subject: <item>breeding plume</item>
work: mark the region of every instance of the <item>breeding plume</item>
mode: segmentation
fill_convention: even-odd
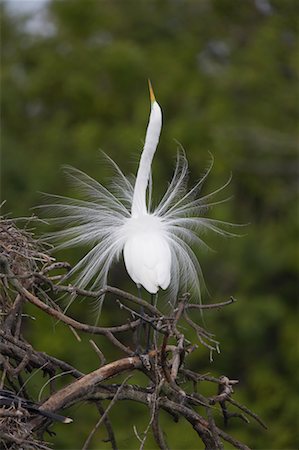
[[[201,236],[208,230],[223,235],[232,235],[223,227],[230,224],[204,217],[207,209],[218,203],[213,200],[214,195],[221,191],[228,183],[208,195],[200,197],[199,192],[211,168],[212,164],[195,186],[191,190],[187,191],[188,164],[183,150],[178,151],[177,161],[172,180],[158,206],[153,209],[151,205],[151,165],[159,140],[162,124],[162,116],[161,109],[155,98],[151,85],[150,90],[151,108],[148,126],[136,178],[133,183],[122,172],[115,162],[106,156],[116,172],[109,189],[80,171],[70,167],[65,168],[69,177],[74,183],[77,195],[81,194],[81,200],[58,196],[51,196],[54,202],[46,207],[51,211],[51,221],[61,226],[61,230],[50,234],[58,248],[73,247],[79,245],[87,245],[89,250],[70,272],[76,275],[78,285],[83,288],[88,286],[100,288],[106,284],[109,270],[112,264],[123,256],[127,272],[134,282],[154,295],[160,289],[169,289],[170,297],[175,300],[178,292],[192,291],[199,301],[202,278],[200,265],[192,248],[207,247]]]

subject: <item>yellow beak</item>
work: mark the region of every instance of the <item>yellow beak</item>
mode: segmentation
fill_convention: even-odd
[[[152,82],[148,79],[149,90],[150,94],[150,99],[152,105],[155,101],[156,101],[153,89],[151,83]]]

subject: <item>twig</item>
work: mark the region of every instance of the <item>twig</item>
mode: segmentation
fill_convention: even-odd
[[[235,400],[231,398],[229,398],[228,401],[229,402],[243,411],[251,417],[255,419],[264,429],[268,429],[268,428],[264,422],[258,417],[258,415],[253,412],[248,408],[246,406],[242,405],[238,402]]]
[[[197,304],[191,303],[186,305],[185,308],[186,309],[198,309],[203,310],[203,309],[207,310],[214,309],[218,309],[232,304],[233,303],[238,302],[236,301],[238,300],[231,296],[229,300],[227,301],[217,303],[207,304]]]
[[[104,355],[97,345],[96,344],[91,338],[89,341],[92,347],[98,356],[100,360],[100,365],[102,366],[106,363],[106,359]]]
[[[172,415],[177,414],[183,416],[194,428],[205,444],[207,449],[211,450],[215,450],[215,441],[209,429],[209,422],[206,420],[195,411],[189,407],[171,400],[165,397],[160,397],[158,404],[159,406]],[[149,404],[150,398],[147,392],[133,386],[128,385],[123,387],[122,391],[120,394],[119,399],[133,400],[141,403]],[[219,436],[240,450],[249,450],[248,447],[221,430],[217,427],[216,429]],[[97,392],[94,396],[94,398],[112,398],[116,388],[112,386],[102,386],[102,385],[97,388]]]
[[[107,417],[108,413],[112,407],[116,402],[121,391],[124,385],[131,376],[128,376],[122,383],[117,390],[116,394],[115,395],[111,401],[109,405],[102,416],[100,418],[87,438],[82,448],[82,450],[88,450],[88,448],[92,438],[106,417]]]
[[[103,420],[105,427],[107,431],[108,437],[109,438],[105,439],[105,442],[110,442],[111,444],[112,450],[118,450],[116,440],[112,426],[112,425],[108,416],[106,414],[106,416]],[[96,404],[97,408],[101,415],[104,415],[105,411],[105,410],[102,405],[101,402],[96,402]]]
[[[105,380],[123,372],[129,370],[142,368],[142,363],[139,357],[135,356],[136,357],[130,357],[124,358],[106,365],[84,376],[78,380],[70,384],[53,395],[41,405],[41,409],[49,411],[55,411],[65,407],[66,405],[70,405],[73,401],[87,394],[91,394],[97,384]]]
[[[38,368],[44,365],[45,369],[51,371],[49,372],[54,372],[56,367],[57,367],[64,371],[70,371],[70,374],[76,378],[80,378],[83,374],[69,364],[45,353],[33,350],[31,346],[25,343],[9,334],[7,334],[0,329],[0,335],[4,340],[9,341],[12,345],[7,346],[5,343],[0,343],[0,349],[3,354],[11,355],[21,360],[25,357],[26,354],[30,354],[30,365]]]
[[[93,326],[83,323],[79,322],[60,312],[52,308],[45,304],[32,294],[24,288],[17,284],[17,288],[26,298],[28,300],[36,306],[48,313],[48,314],[69,325],[76,329],[93,334],[97,334],[116,333],[132,330],[138,326],[139,321],[132,322],[130,323],[112,327],[101,327]]]
[[[209,428],[213,436],[215,443],[215,450],[223,450],[223,446],[220,440],[216,425],[213,417],[212,412],[210,407],[205,408],[207,412],[207,416],[209,424]]]
[[[44,303],[40,300],[34,295],[22,286],[17,280],[13,280],[12,282],[17,291],[22,295],[29,301],[40,309],[44,311],[48,314],[78,330],[90,333],[96,334],[100,334],[104,335],[114,342],[113,343],[119,342],[113,335],[112,333],[118,333],[134,329],[139,325],[139,321],[132,322],[118,326],[110,327],[101,327],[93,326],[83,323],[77,321],[64,314],[57,310],[52,308]],[[120,345],[117,346],[127,353],[132,353],[132,350],[127,347]]]
[[[34,275],[42,280],[46,283],[50,285],[51,289],[54,291],[69,292],[67,293],[79,295],[85,297],[95,298],[99,298],[108,293],[114,294],[114,295],[130,301],[135,304],[141,306],[146,310],[157,316],[161,315],[160,311],[155,307],[146,301],[139,298],[129,293],[114,287],[107,286],[97,291],[91,291],[79,288],[75,286],[69,284],[68,286],[62,285],[54,285],[49,278],[40,273],[35,273]]]
[[[210,350],[210,359],[212,360],[211,356],[213,351],[217,351],[218,353],[220,352],[219,347],[219,342],[212,338],[210,333],[209,333],[197,324],[192,320],[190,318],[187,314],[188,313],[184,312],[184,318],[189,325],[196,331],[197,336],[201,344],[206,347]],[[206,342],[206,340],[208,341],[210,342]]]
[[[161,450],[168,450],[169,448],[164,437],[163,431],[160,426],[159,421],[159,413],[158,400],[156,395],[155,402],[155,403],[153,407],[153,411],[152,428],[154,437],[156,441],[156,442]]]
[[[48,378],[40,392],[41,397],[44,388],[50,383],[50,397],[39,407],[40,411],[54,413],[60,409],[68,407],[81,401],[95,402],[101,415],[86,439],[82,450],[87,450],[99,427],[104,423],[112,449],[117,450],[116,441],[108,415],[113,405],[122,400],[136,401],[147,405],[150,412],[150,419],[143,433],[139,434],[135,426],[134,431],[140,443],[140,450],[144,449],[147,438],[151,428],[158,447],[163,450],[168,449],[160,421],[160,411],[164,410],[177,422],[182,417],[191,425],[208,450],[222,450],[224,441],[239,449],[248,450],[246,446],[216,426],[212,411],[220,408],[211,405],[220,404],[225,422],[235,416],[247,421],[246,413],[266,428],[262,421],[247,408],[232,399],[233,387],[238,381],[223,377],[217,378],[207,374],[202,375],[184,368],[183,364],[192,350],[197,347],[185,337],[185,328],[195,330],[200,342],[212,352],[218,349],[219,344],[213,335],[197,324],[192,315],[194,310],[210,310],[225,307],[236,301],[231,297],[228,301],[207,305],[189,304],[190,294],[183,294],[177,301],[177,305],[166,317],[157,307],[142,299],[114,287],[107,286],[96,291],[81,289],[72,284],[64,285],[65,275],[51,274],[55,270],[70,270],[69,264],[57,262],[36,248],[31,235],[27,234],[16,244],[16,232],[11,222],[6,233],[10,240],[4,242],[0,258],[0,307],[4,306],[0,320],[7,325],[0,330],[0,344],[2,376],[0,385],[17,393],[22,391],[30,404],[31,400],[25,390],[25,384],[40,371]],[[51,317],[66,324],[77,338],[81,339],[78,332],[102,335],[114,348],[129,356],[107,364],[104,355],[93,339],[89,339],[90,344],[100,359],[100,368],[86,375],[67,363],[45,353],[38,352],[25,341],[20,332],[23,318],[22,309],[26,300]],[[52,293],[62,296],[69,293],[72,299],[79,297],[97,299],[112,293],[111,298],[132,316],[117,326],[103,327],[93,326],[73,319],[54,302]],[[41,433],[49,422],[41,417],[28,418],[7,410],[0,412],[0,421],[9,420],[17,426],[17,434],[3,432],[5,445],[19,447],[32,444],[32,448],[46,448],[41,441],[33,441],[36,432]],[[154,349],[147,354],[135,355],[130,347],[129,333],[139,326],[141,319],[152,326]],[[148,379],[148,385],[144,387],[127,384],[128,377],[119,385],[108,383],[111,378],[128,371],[132,372],[141,370]],[[218,384],[218,394],[208,398],[200,393],[201,382],[210,382]],[[55,392],[54,379],[67,374],[73,377],[70,383]],[[230,402],[245,413],[230,412],[227,407]],[[193,384],[193,392],[184,386],[190,379]],[[15,261],[20,258],[25,261],[20,270]],[[109,406],[104,411],[103,400],[110,400]],[[24,383],[23,371],[31,373]],[[146,311],[145,315],[139,315],[138,306]],[[2,225],[0,221],[0,240],[2,237]],[[128,333],[125,340],[121,333]]]
[[[218,395],[215,396],[210,398],[209,401],[210,404],[213,405],[217,402],[221,403],[229,399],[232,393],[233,393],[233,389],[232,387],[233,385],[238,383],[238,380],[231,380],[227,377],[222,375],[219,379],[219,386]]]
[[[172,365],[171,372],[171,377],[172,381],[175,381],[178,373],[179,368],[183,361],[185,352],[184,349],[184,337],[183,334],[179,340],[178,344],[173,353]]]

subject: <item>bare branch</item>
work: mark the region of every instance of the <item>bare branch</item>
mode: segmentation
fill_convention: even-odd
[[[158,447],[163,450],[168,449],[161,423],[161,410],[168,413],[178,427],[180,417],[187,421],[205,446],[205,450],[223,450],[224,441],[238,449],[248,450],[247,446],[216,426],[213,411],[222,412],[225,423],[235,416],[248,423],[247,416],[252,417],[266,429],[265,425],[257,415],[233,399],[233,387],[239,382],[225,376],[215,377],[188,369],[188,356],[201,344],[211,351],[219,351],[219,344],[214,335],[198,324],[193,314],[194,310],[213,310],[225,307],[235,302],[233,296],[227,301],[207,305],[189,304],[190,295],[186,293],[179,298],[175,307],[166,316],[157,306],[131,294],[110,286],[106,286],[96,291],[81,289],[71,284],[63,286],[64,272],[70,270],[69,263],[57,262],[46,254],[29,233],[18,230],[11,221],[4,224],[0,221],[0,240],[3,251],[0,255],[0,339],[0,366],[3,370],[0,385],[6,402],[0,410],[1,439],[7,447],[41,449],[48,448],[38,437],[57,416],[59,410],[84,402],[95,403],[101,416],[86,438],[83,450],[87,450],[93,437],[101,425],[105,426],[112,449],[117,450],[115,437],[108,413],[121,400],[145,404],[151,417],[142,434],[133,427],[142,450],[151,429]],[[66,362],[46,353],[37,351],[25,340],[21,333],[24,310],[29,302],[49,317],[53,317],[67,325],[80,342],[81,338],[78,332],[103,336],[106,343],[126,357],[109,362],[90,335],[89,342],[99,358],[100,367],[92,372],[85,374]],[[69,294],[73,300],[77,297],[97,299],[109,294],[125,313],[120,325],[106,327],[94,326],[76,320],[60,309],[53,294]],[[132,332],[142,324],[147,327],[147,336],[153,335],[152,350],[138,355],[134,352]],[[39,398],[48,385],[50,393],[41,406],[32,397],[28,383],[40,371],[47,377],[40,392]],[[127,372],[134,378],[136,371],[142,372],[147,382],[143,384],[127,384],[128,377],[120,384],[113,384],[111,379]],[[208,398],[202,392],[202,383],[213,383],[218,392]],[[12,399],[14,406],[19,399],[30,409],[9,408],[5,395]],[[187,334],[194,335],[195,330],[199,344],[192,343]],[[66,384],[58,390],[55,381],[58,377]],[[111,400],[105,411],[102,404],[103,400]],[[230,403],[242,412],[229,411]],[[55,270],[62,270],[62,274],[51,273]],[[145,314],[138,313],[141,306]]]
[[[235,297],[230,297],[230,299],[228,301],[210,304],[197,304],[191,303],[186,305],[185,308],[186,309],[198,309],[202,310],[219,309],[226,306],[230,305],[233,303],[237,302],[237,299],[233,298]]]
[[[130,377],[131,376],[128,376],[119,387],[116,392],[109,405],[102,416],[100,418],[90,433],[84,444],[82,448],[82,450],[88,450],[89,445],[93,436],[107,416],[109,411],[116,402],[121,391],[124,385]]]

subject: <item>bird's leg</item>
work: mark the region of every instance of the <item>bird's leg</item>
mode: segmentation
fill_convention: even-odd
[[[142,352],[141,337],[141,332],[143,327],[144,329],[145,321],[141,318],[141,322],[137,329],[136,342],[136,354],[140,354]],[[141,287],[138,283],[137,285],[138,295],[139,299],[142,299],[141,291]],[[141,317],[145,317],[144,316],[144,309],[142,305],[140,308],[140,313]]]
[[[151,333],[151,324],[149,323],[146,325],[148,326],[147,330],[147,334],[146,347],[145,351],[147,354],[150,349],[151,345],[150,341]],[[157,301],[157,295],[159,294],[151,294],[151,303],[152,307],[154,303],[154,297],[155,299],[155,304]]]
[[[156,309],[157,306],[158,298],[158,291],[154,296],[154,300],[153,305]]]

